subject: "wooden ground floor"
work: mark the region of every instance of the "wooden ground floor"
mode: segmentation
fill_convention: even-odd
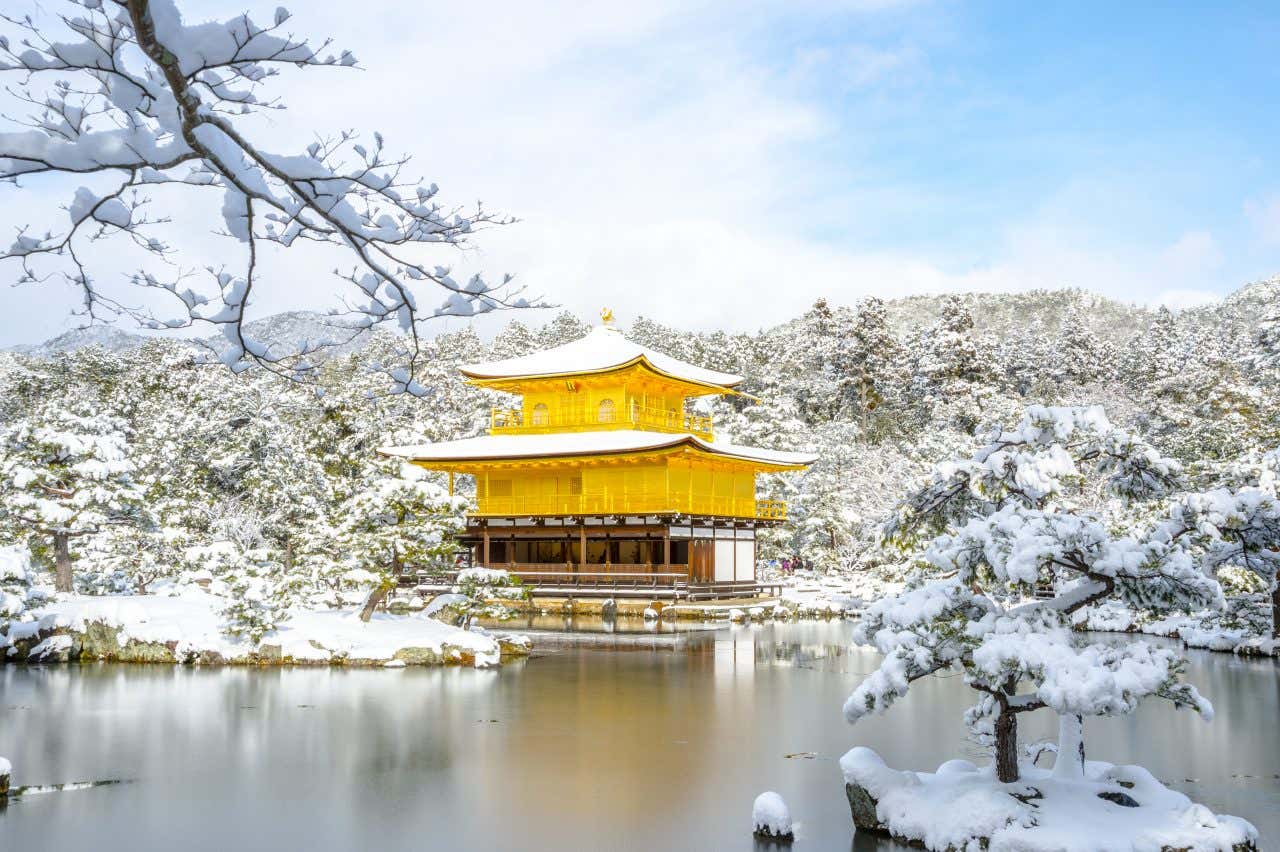
[[[770,591],[756,582],[756,533],[771,522],[730,517],[669,515],[642,516],[471,517],[459,537],[460,568],[470,566],[501,568],[519,577],[535,596],[620,597],[652,597],[674,601],[757,596]]]
[[[601,574],[679,574],[694,583],[727,583],[755,580],[756,532],[765,525],[756,520],[706,516],[588,516],[580,517],[528,518],[471,517],[458,541],[471,565],[505,568],[516,573],[527,572],[564,575]]]

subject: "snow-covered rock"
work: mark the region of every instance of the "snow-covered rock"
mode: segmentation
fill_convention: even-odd
[[[1066,780],[1033,766],[1023,766],[1019,783],[999,784],[991,768],[979,768],[967,761],[953,760],[942,764],[934,774],[893,770],[870,748],[856,747],[842,757],[841,765],[854,822],[858,828],[884,833],[931,850],[986,849],[995,852],[1168,852],[1175,850],[1206,852],[1257,849],[1258,832],[1253,825],[1238,817],[1218,815],[1163,785],[1142,767],[1088,762],[1083,780]]]
[[[752,812],[753,833],[762,839],[781,840],[790,840],[794,837],[791,813],[783,798],[776,792],[769,791],[760,794],[754,801]]]

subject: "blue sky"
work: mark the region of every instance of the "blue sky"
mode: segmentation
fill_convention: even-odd
[[[364,71],[291,74],[280,88],[291,110],[248,129],[267,147],[291,153],[316,132],[350,127],[383,131],[391,147],[411,152],[423,174],[460,202],[477,198],[520,217],[521,223],[483,236],[476,253],[440,259],[461,271],[513,272],[530,290],[587,316],[607,303],[626,321],[640,314],[692,328],[750,329],[796,314],[820,295],[842,302],[926,292],[1079,286],[1125,300],[1185,306],[1280,272],[1280,61],[1280,5],[1257,3],[976,3],[881,0],[655,0],[649,3],[476,3],[432,6],[368,0],[354,18],[347,3],[316,2],[294,7],[294,28],[352,47]],[[333,258],[294,254],[267,263],[273,277],[258,312],[330,305],[340,289],[328,272]],[[0,290],[0,344],[38,340],[69,327],[70,294],[56,289]],[[0,226],[65,201],[34,183],[0,203]],[[220,256],[204,211],[183,210],[194,258]],[[244,0],[183,2],[190,18],[221,17],[241,11]],[[249,3],[264,18],[275,7]]]

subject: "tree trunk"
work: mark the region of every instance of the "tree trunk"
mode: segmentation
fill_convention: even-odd
[[[388,597],[391,590],[397,586],[403,570],[403,565],[399,556],[398,549],[393,543],[391,558],[391,580],[380,582],[372,589],[363,606],[359,617],[362,622],[368,622],[378,606],[384,603]]]
[[[362,622],[369,622],[372,615],[389,594],[392,585],[380,581],[370,592],[364,603],[361,611],[359,617]]]
[[[1067,714],[1059,716],[1059,727],[1058,750],[1053,769],[1053,777],[1058,780],[1077,781],[1084,779],[1084,771],[1085,753],[1082,716],[1075,714]]]
[[[1273,581],[1272,598],[1272,617],[1273,621],[1272,638],[1280,639],[1280,582]]]
[[[70,538],[68,534],[55,532],[53,537],[55,560],[55,588],[57,592],[65,592],[69,593],[73,591],[73,578],[72,563],[69,546]]]
[[[997,717],[995,724],[995,753],[997,777],[1000,782],[1009,783],[1018,781],[1020,777],[1019,773],[1017,749],[1017,721],[1015,712],[1004,710]]]

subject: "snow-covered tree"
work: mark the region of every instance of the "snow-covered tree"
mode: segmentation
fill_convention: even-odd
[[[92,593],[129,591],[137,594],[149,594],[151,583],[176,578],[188,567],[184,559],[181,536],[174,530],[159,530],[131,524],[109,527],[91,539],[85,562],[95,570],[84,572],[85,591]]]
[[[1259,324],[1257,332],[1257,340],[1258,352],[1254,363],[1259,367],[1264,368],[1275,368],[1280,367],[1280,306],[1276,306]]]
[[[1162,379],[1150,381],[1144,388],[1144,395],[1150,402],[1142,418],[1152,439],[1168,452],[1182,459],[1232,459],[1257,446],[1267,433],[1269,416],[1276,410],[1277,401],[1267,401],[1267,395],[1248,379],[1241,363],[1225,352],[1221,341],[1210,335],[1193,335],[1182,341],[1178,354],[1178,366]]]
[[[20,618],[29,606],[40,601],[44,597],[35,588],[35,576],[31,566],[30,554],[23,545],[10,545],[0,548],[0,629],[6,622]]]
[[[825,299],[819,299],[799,321],[797,331],[791,335],[789,359],[797,368],[793,377],[792,394],[803,417],[810,422],[828,421],[839,410],[840,393],[834,361],[840,319]]]
[[[998,376],[990,341],[975,331],[973,315],[960,296],[949,296],[944,300],[939,321],[924,333],[915,375],[917,403],[927,409],[936,409],[934,414],[962,431],[971,431],[987,417]]]
[[[918,557],[935,572],[931,578],[870,607],[856,631],[858,641],[876,645],[886,658],[852,693],[843,708],[850,722],[890,707],[918,678],[957,667],[981,697],[965,718],[974,736],[992,743],[999,780],[1018,780],[1017,716],[1047,706],[1062,716],[1058,760],[1063,773],[1080,774],[1083,755],[1080,716],[1130,713],[1145,696],[1160,696],[1209,716],[1211,706],[1181,678],[1184,664],[1175,652],[1136,641],[1118,646],[1080,641],[1072,631],[1071,612],[1096,602],[1115,598],[1135,607],[1161,611],[1221,605],[1221,590],[1166,524],[1122,535],[1077,500],[1088,475],[1096,475],[1115,500],[1138,501],[1165,496],[1179,485],[1180,465],[1110,424],[1099,408],[1031,408],[1014,429],[993,429],[977,453],[939,464],[928,482],[905,499],[884,530],[888,543]],[[1051,600],[1034,599],[1036,589],[1056,589]]]
[[[1155,382],[1163,382],[1178,372],[1180,365],[1178,350],[1181,337],[1175,316],[1167,307],[1161,306],[1150,323],[1133,338],[1123,359],[1125,380],[1134,388],[1141,389]]]
[[[1271,599],[1271,636],[1280,639],[1280,482],[1280,448],[1241,463],[1225,466],[1217,488],[1185,495],[1174,503],[1165,524],[1169,537],[1185,537],[1199,548],[1204,564],[1216,574],[1234,569],[1247,571],[1257,576],[1268,589]]]
[[[258,292],[273,285],[263,276],[261,258],[272,250],[326,243],[344,253],[352,268],[339,274],[349,291],[346,308],[357,317],[352,330],[394,322],[409,338],[408,358],[385,368],[395,390],[416,392],[421,324],[436,316],[471,316],[500,307],[527,304],[503,282],[493,286],[479,276],[457,282],[446,268],[423,260],[423,248],[465,246],[479,229],[509,221],[478,206],[468,211],[442,202],[435,184],[407,177],[408,157],[388,153],[380,132],[310,133],[292,149],[273,149],[259,141],[266,116],[284,103],[267,89],[282,68],[341,69],[357,66],[353,55],[288,34],[289,11],[279,7],[264,24],[245,13],[221,22],[190,23],[173,0],[68,0],[68,10],[47,28],[44,14],[0,16],[0,70],[13,79],[12,93],[35,109],[23,128],[0,133],[0,180],[43,182],[54,193],[66,190],[64,224],[45,230],[26,228],[0,256],[18,267],[20,280],[35,286],[58,277],[81,293],[84,314],[95,320],[127,313],[155,329],[205,325],[218,329],[226,341],[219,357],[237,372],[255,363],[296,378],[309,376],[314,367],[306,345],[295,351],[275,351],[246,332],[245,317]],[[238,247],[200,278],[172,263],[190,252],[168,240],[166,225],[190,209],[212,209],[205,196],[221,205],[220,228]],[[166,307],[143,313],[101,285],[108,255],[138,262],[132,283],[159,293]]]
[[[1105,341],[1093,333],[1083,307],[1077,302],[1072,302],[1063,318],[1052,354],[1052,375],[1057,381],[1083,385],[1097,383],[1110,378],[1114,372],[1116,355],[1112,347]]]
[[[492,347],[493,355],[498,358],[508,358],[526,355],[538,349],[538,341],[536,335],[524,324],[518,321],[513,321],[506,326],[494,339]]]
[[[552,321],[541,328],[537,334],[538,342],[538,348],[549,348],[576,340],[586,335],[590,330],[590,326],[569,311],[562,311]]]
[[[99,532],[109,524],[136,522],[141,514],[141,493],[132,477],[134,466],[130,456],[125,422],[85,404],[74,406],[51,400],[38,408],[32,415],[0,432],[0,483],[0,519],[12,532],[51,549],[56,575],[56,589],[62,593],[73,590],[72,541]]]
[[[339,513],[342,520],[335,542],[341,557],[353,567],[366,570],[375,578],[360,617],[366,622],[409,567],[425,568],[449,566],[454,546],[450,536],[460,530],[465,503],[461,497],[452,497],[441,487],[423,478],[412,479],[386,474],[373,479],[346,502]]]
[[[290,609],[303,601],[305,590],[305,579],[275,559],[271,550],[259,548],[243,550],[237,547],[219,549],[211,565],[212,571],[227,602],[221,611],[224,622],[223,628],[229,635],[244,637],[256,644],[288,620]]]
[[[905,359],[896,339],[888,325],[885,304],[879,298],[871,297],[860,302],[852,316],[838,327],[830,368],[834,372],[843,410],[854,414],[865,437],[872,433],[872,421],[878,411],[900,393],[905,377],[903,368]]]
[[[1053,360],[1049,355],[1053,343],[1041,317],[1035,317],[1027,326],[1019,330],[1013,338],[1002,341],[999,356],[1011,392],[1019,397],[1033,396],[1037,393],[1043,391],[1051,373]]]

